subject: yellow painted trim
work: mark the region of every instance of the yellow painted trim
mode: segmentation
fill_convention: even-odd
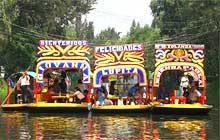
[[[120,110],[127,109],[135,109],[133,110],[138,109],[149,109],[150,107],[150,105],[124,105],[120,106],[114,105],[108,105],[104,106],[93,106],[93,109],[101,109],[99,110],[104,109],[110,109],[108,110],[116,109]]]
[[[175,109],[188,108],[196,109],[203,108],[210,108],[208,106],[204,106],[198,103],[194,103],[196,104],[169,104],[155,105],[155,107],[160,108],[177,108]]]
[[[54,108],[59,107],[83,107],[87,108],[87,103],[78,104],[74,103],[49,103],[43,102],[39,102],[36,104],[37,103],[23,104],[7,104],[0,106],[4,108],[5,107],[50,107]]]

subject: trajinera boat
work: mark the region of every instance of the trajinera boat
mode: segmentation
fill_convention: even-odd
[[[94,68],[94,73],[91,72],[91,63],[92,58],[89,51],[88,42],[85,40],[40,40],[37,52],[38,56],[36,68],[36,77],[33,78],[32,93],[34,97],[34,101],[31,102],[20,99],[23,93],[10,92],[9,87],[7,96],[1,105],[2,111],[22,111],[46,113],[61,113],[90,112],[88,111],[112,113],[116,112],[118,113],[131,112],[146,112],[149,110],[150,106],[147,101],[148,93],[147,76],[144,67],[144,48],[143,44],[130,44],[110,46],[98,46],[94,48],[95,61]],[[128,103],[127,90],[137,83],[143,89],[142,95],[145,94],[145,97],[141,96],[143,103]],[[100,90],[102,93],[104,89],[102,85],[106,84],[102,80],[106,75],[108,83],[116,83],[115,87],[122,87],[120,91],[119,93],[119,89],[113,93],[111,89],[106,93],[105,91],[105,104],[98,105],[96,101],[98,96],[97,94]],[[117,82],[122,75],[126,75],[126,83],[123,85]],[[84,94],[79,97],[84,96],[84,100],[78,99],[78,90],[79,91]],[[64,83],[64,88],[57,88]],[[112,79],[111,75],[113,75],[117,77]],[[14,102],[12,98],[13,97],[17,98]],[[134,74],[133,78],[129,77]],[[126,90],[121,90],[126,87]],[[119,100],[122,103],[118,104]],[[13,93],[16,96],[12,96]]]
[[[7,96],[1,105],[2,111],[23,111],[48,113],[50,112],[55,113],[64,112],[62,113],[77,112],[88,112],[87,100],[80,102],[73,101],[77,98],[72,96],[76,89],[73,86],[71,78],[75,76],[75,77],[80,78],[82,83],[87,90],[87,94],[89,97],[90,91],[90,81],[91,71],[90,64],[88,56],[90,54],[89,51],[88,42],[85,40],[40,40],[37,52],[38,56],[36,68],[36,79],[34,79],[33,86],[32,94],[34,95],[34,101],[32,102],[23,101],[22,103],[18,101],[12,102],[11,99],[12,98],[11,93],[15,93],[8,90],[8,94]],[[63,88],[57,88],[64,84]],[[55,85],[56,80],[59,84]],[[21,96],[22,93],[16,96]],[[52,89],[52,85],[55,87]],[[85,99],[87,98],[85,95]]]
[[[93,79],[94,97],[95,101],[92,107],[92,111],[94,112],[117,113],[128,112],[132,113],[137,112],[148,112],[150,107],[148,103],[148,82],[146,72],[144,66],[144,44],[125,44],[123,45],[101,46],[96,46],[94,49],[95,60],[94,69]],[[99,89],[101,88],[101,92],[105,92],[105,101],[104,105],[96,104],[100,97]],[[134,94],[137,96],[129,97],[128,94],[130,89],[135,87],[133,86],[136,85],[140,92]],[[107,91],[104,90],[106,87]],[[108,87],[110,87],[109,92]]]
[[[155,44],[155,69],[152,80],[151,99],[153,106],[151,111],[154,113],[165,114],[196,114],[194,115],[207,114],[211,110],[213,106],[205,104],[206,98],[206,79],[204,69],[204,45],[190,44]]]

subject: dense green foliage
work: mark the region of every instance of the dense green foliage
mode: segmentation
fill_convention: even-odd
[[[69,39],[68,35],[74,39],[79,39],[93,38],[94,28],[92,22],[87,23],[86,19],[83,23],[81,17],[92,9],[92,5],[95,4],[96,0],[36,0],[2,0],[0,3],[0,32],[1,36],[0,43],[0,55],[1,63],[5,68],[6,73],[6,77],[12,73],[19,71],[25,70],[30,68],[33,69],[35,58],[36,47],[40,39]],[[72,33],[68,32],[72,30]]]
[[[91,45],[89,46],[131,43],[144,43],[145,49],[145,66],[147,70],[154,71],[154,43],[188,43],[205,44],[206,48],[205,53],[206,57],[205,62],[205,68],[208,78],[219,76],[219,67],[215,67],[217,63],[219,65],[218,55],[219,49],[219,34],[220,8],[218,0],[211,0],[207,1],[203,0],[181,0],[151,0],[151,7],[154,18],[151,28],[147,25],[141,27],[140,24],[133,21],[131,24],[130,30],[126,35],[121,37],[120,32],[116,32],[115,28],[110,27],[102,31],[96,36],[94,36],[94,29],[93,22],[89,22],[82,17],[90,11],[97,0],[38,0],[2,0],[0,4],[0,65],[4,65],[6,72],[6,76],[12,73],[30,68],[34,70],[35,54],[35,50],[39,40],[42,39],[88,39]]]
[[[4,80],[0,78],[0,103],[2,103],[2,101],[3,101],[5,97],[7,92],[6,91],[6,84]]]

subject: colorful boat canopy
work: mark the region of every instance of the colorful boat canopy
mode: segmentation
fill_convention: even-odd
[[[100,87],[101,85],[101,79],[103,76],[116,75],[130,74],[134,74],[138,75],[139,79],[139,83],[142,87],[147,85],[147,78],[143,63],[144,63],[144,48],[143,44],[125,44],[123,45],[102,46],[96,46],[94,49],[95,60],[95,64],[94,65],[95,69],[93,77],[93,86],[96,87]]]
[[[52,69],[78,69],[82,71],[83,73],[83,82],[86,83],[90,83],[90,72],[91,72],[89,60],[88,58],[89,52],[88,42],[85,40],[40,40],[37,54],[38,54],[39,57],[37,61],[38,63],[36,69],[36,82],[39,83],[43,83],[43,79],[45,70]]]
[[[205,66],[203,65],[204,59],[204,45],[188,44],[155,44],[155,67],[163,63],[170,62],[188,62],[195,63],[201,66],[201,67]]]
[[[204,87],[205,85],[205,80],[204,65],[204,45],[190,44],[156,44],[155,47],[155,65],[156,69],[155,69],[153,81],[155,87],[159,87],[160,79],[161,76],[164,71],[171,70],[176,70],[188,72],[192,73],[194,77],[198,82],[199,83],[199,87]]]

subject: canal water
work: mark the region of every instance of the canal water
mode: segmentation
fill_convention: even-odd
[[[0,140],[65,140],[97,140],[101,139],[108,140],[159,140],[157,139],[166,140],[176,139],[181,140],[219,140],[219,109],[215,108],[207,115],[203,116],[199,115],[200,116],[166,115],[136,114],[111,115],[107,114],[94,114],[90,113],[78,114],[40,114],[18,113],[0,113]]]

